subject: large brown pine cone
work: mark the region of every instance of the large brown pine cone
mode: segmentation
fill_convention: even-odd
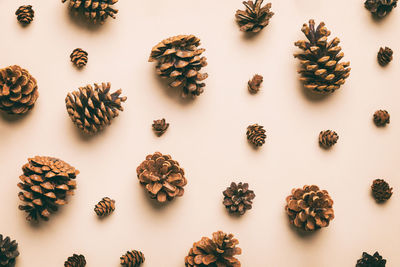
[[[299,59],[301,67],[299,71],[300,75],[300,80],[304,85],[304,87],[314,92],[321,93],[331,93],[340,88],[341,85],[345,83],[345,80],[350,74],[349,62],[338,63],[343,58],[344,54],[338,45],[341,41],[337,37],[328,42],[328,36],[330,35],[330,31],[326,28],[324,22],[321,22],[315,30],[315,21],[311,19],[308,25],[303,23],[302,31],[308,39],[295,42],[296,46],[304,51],[294,54],[294,57]]]
[[[133,251],[127,251],[127,253],[120,257],[120,262],[122,266],[131,267],[137,267],[141,265],[145,260],[145,258],[142,252],[135,250],[131,250]]]
[[[96,204],[94,210],[96,214],[100,217],[106,216],[112,213],[115,209],[115,200],[113,200],[108,197],[104,197],[103,199]]]
[[[172,200],[176,197],[181,197],[184,193],[184,186],[188,183],[184,175],[184,170],[180,167],[178,162],[172,159],[170,155],[164,155],[159,152],[155,152],[155,153],[146,157],[146,160],[141,163],[137,168],[137,176],[139,181],[147,190],[151,198],[156,200],[161,203]]]
[[[65,162],[59,159],[51,157],[46,157],[36,156],[33,158],[29,158],[27,163],[22,168],[24,174],[19,177],[22,182],[18,183],[18,187],[22,190],[19,194],[19,198],[25,203],[18,208],[28,213],[27,220],[30,221],[36,221],[40,218],[44,220],[48,220],[51,213],[57,211],[59,206],[67,204],[66,199],[68,195],[73,195],[73,191],[76,187],[76,183],[75,178],[80,172]]]
[[[6,68],[0,69],[0,109],[10,114],[23,114],[32,109],[39,95],[38,92],[36,79],[30,75],[28,71],[19,66],[15,65]]]
[[[314,185],[310,186],[306,185],[302,188],[293,189],[291,194],[286,199],[287,204],[285,208],[291,224],[300,229],[307,231],[313,231],[328,226],[330,221],[334,219],[333,201],[326,190],[320,190],[318,186]]]
[[[270,9],[272,5],[271,3],[267,3],[266,5],[262,6],[263,0],[256,0],[253,2],[252,0],[244,1],[243,2],[247,10],[237,10],[235,16],[238,23],[241,31],[258,33],[260,31],[269,24],[269,20],[274,14]]]
[[[77,127],[87,134],[94,134],[102,130],[105,126],[110,125],[112,120],[119,115],[119,111],[123,111],[122,102],[126,101],[127,97],[121,97],[122,90],[120,89],[113,93],[110,93],[111,83],[103,83],[100,85],[94,83],[94,89],[90,84],[84,87],[80,87],[79,90],[68,94],[65,100],[68,113],[71,119]]]
[[[5,239],[1,233],[0,235],[0,266],[3,267],[13,266],[17,257],[19,256],[18,248],[18,244],[15,240],[11,241],[10,237],[5,237]]]
[[[377,252],[376,252],[372,255],[369,254],[363,251],[362,258],[357,261],[356,267],[385,267],[386,265],[386,259],[382,259],[384,258]]]
[[[389,14],[392,10],[394,8],[397,6],[397,1],[399,0],[366,0],[364,4],[365,8],[366,8],[375,16],[379,18],[382,18]]]
[[[98,23],[102,24],[109,17],[115,18],[115,14],[119,11],[111,6],[118,2],[118,0],[62,0],[62,3],[69,1],[69,6],[72,11],[83,14],[85,17],[94,23]]]
[[[248,189],[249,187],[248,183],[243,183],[241,182],[237,184],[233,181],[230,186],[224,192],[223,190],[224,199],[223,203],[230,213],[242,215],[248,210],[252,208],[252,202],[255,197],[254,191]]]
[[[64,267],[85,267],[86,265],[86,260],[84,256],[85,255],[81,255],[73,254],[73,256],[69,257],[68,258],[66,262],[65,260]]]
[[[337,141],[339,138],[338,134],[334,131],[330,130],[324,130],[326,131],[321,131],[319,135],[319,143],[321,146],[325,148],[329,148],[337,143]]]
[[[393,193],[392,190],[393,190],[385,180],[381,179],[375,179],[371,187],[372,191],[372,194],[374,198],[377,202],[382,202],[387,200],[391,197]]]
[[[256,124],[254,124],[249,126],[248,125],[246,135],[249,142],[255,146],[257,147],[262,146],[265,142],[266,136],[265,132],[267,131],[263,128],[263,126]]]
[[[23,5],[18,8],[15,14],[17,15],[17,19],[20,23],[25,24],[25,25],[30,24],[34,17],[34,10],[33,10],[31,5]]]
[[[239,247],[235,247],[240,243],[237,239],[233,238],[233,234],[227,234],[221,231],[213,233],[212,239],[207,237],[203,237],[200,241],[194,243],[188,254],[185,258],[185,266],[188,267],[240,267],[241,263],[235,256],[241,254],[241,250]]]
[[[200,39],[192,35],[179,35],[164,40],[152,48],[151,54],[149,58],[149,62],[157,61],[156,70],[157,70],[157,74],[164,78],[171,78],[170,87],[182,87],[182,97],[190,96],[197,96],[203,93],[205,84],[201,82],[208,77],[208,73],[200,73],[201,68],[207,65],[206,58],[200,55],[206,50],[198,47],[200,44]]]
[[[373,118],[373,120],[375,124],[375,125],[380,127],[390,123],[390,116],[388,112],[389,111],[383,110],[378,110],[374,113]]]

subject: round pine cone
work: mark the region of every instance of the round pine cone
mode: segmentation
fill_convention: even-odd
[[[110,125],[112,120],[119,115],[118,111],[123,111],[121,103],[126,101],[127,97],[121,97],[122,90],[120,89],[110,94],[111,83],[103,83],[100,85],[94,83],[94,89],[90,84],[84,87],[80,87],[79,90],[68,94],[65,100],[68,113],[71,119],[77,127],[87,134],[94,134],[102,130],[105,126]]]
[[[19,66],[15,65],[6,68],[0,69],[0,109],[10,114],[23,114],[32,109],[39,95],[38,92],[36,79],[31,76],[28,71]]]
[[[70,56],[71,62],[73,62],[73,64],[79,68],[80,68],[86,65],[88,60],[88,53],[80,48],[75,48],[77,49],[74,49]]]
[[[157,136],[160,136],[165,133],[165,132],[168,128],[169,127],[169,123],[166,123],[165,119],[164,118],[159,120],[154,120],[152,126],[153,129]]]
[[[157,74],[164,78],[170,78],[171,82],[169,84],[173,88],[182,87],[182,97],[191,96],[197,96],[203,93],[205,84],[201,82],[208,77],[208,73],[200,73],[201,68],[207,65],[206,58],[200,55],[206,50],[198,47],[200,44],[200,39],[192,35],[179,35],[164,40],[152,48],[149,62],[157,61],[156,70],[157,70]]]
[[[77,14],[82,14],[90,21],[94,23],[98,23],[103,24],[108,17],[115,19],[115,15],[118,11],[111,6],[119,1],[117,0],[62,0],[62,3],[69,1],[69,8]]]
[[[385,125],[390,123],[390,117],[389,113],[385,110],[378,110],[374,113],[373,118],[373,120],[376,126],[380,127],[381,126],[385,126]]]
[[[363,251],[362,258],[357,261],[356,267],[385,267],[386,265],[386,260],[377,252],[376,252],[372,255],[369,254]]]
[[[337,141],[339,138],[338,134],[334,131],[330,130],[325,130],[327,131],[321,131],[319,135],[319,143],[321,146],[325,148],[329,148],[337,143]]]
[[[30,221],[36,221],[40,218],[44,220],[48,220],[51,213],[57,211],[59,206],[64,205],[67,203],[66,199],[68,195],[73,195],[73,191],[76,187],[76,183],[75,178],[80,172],[65,162],[59,159],[51,157],[46,157],[36,156],[33,158],[29,158],[27,163],[22,168],[24,174],[19,177],[22,182],[18,183],[18,187],[22,190],[18,195],[20,199],[24,202],[24,205],[20,205],[19,209],[28,213],[27,220]]]
[[[111,214],[115,209],[115,200],[113,200],[108,197],[104,197],[103,199],[96,204],[94,210],[98,216],[102,217]]]
[[[379,18],[383,18],[384,17],[391,12],[393,8],[397,7],[397,1],[399,0],[366,0],[364,4],[365,8],[366,8],[375,16]]]
[[[323,93],[321,94],[332,93],[341,87],[341,85],[345,83],[345,80],[350,74],[349,62],[338,63],[343,58],[344,54],[338,45],[341,41],[337,37],[328,42],[328,37],[331,33],[325,26],[324,22],[321,22],[315,29],[315,21],[311,19],[308,25],[303,23],[302,31],[308,39],[295,42],[296,46],[303,50],[303,51],[294,55],[294,57],[299,59],[301,67],[299,71],[300,75],[300,80],[303,84],[305,88],[317,93]]]
[[[248,89],[251,94],[256,94],[260,89],[261,85],[263,81],[263,76],[256,74],[255,74],[252,79],[248,81]]]
[[[377,55],[377,58],[378,62],[381,66],[385,66],[391,62],[393,58],[393,50],[388,47],[384,47],[386,48],[381,47]]]
[[[17,19],[20,23],[25,24],[25,25],[30,24],[34,17],[34,10],[33,10],[31,5],[23,5],[18,8],[15,14],[17,15]]]
[[[74,256],[68,257],[67,261],[65,261],[64,266],[65,267],[82,267],[86,266],[86,261],[84,255],[80,255],[74,254],[72,255]]]
[[[377,202],[383,202],[389,199],[392,195],[393,194],[392,189],[386,181],[382,179],[375,179],[371,187],[372,191],[372,194],[374,198]]]
[[[263,130],[263,126],[256,124],[254,124],[247,127],[247,131],[246,133],[248,141],[252,144],[257,147],[262,146],[265,142],[266,136],[265,132],[267,131],[264,129]]]
[[[164,155],[159,152],[155,152],[155,153],[146,157],[146,160],[141,163],[137,168],[137,176],[140,184],[144,186],[152,199],[156,199],[157,201],[162,203],[167,201],[170,201],[176,197],[181,197],[184,193],[184,186],[188,183],[184,175],[184,170],[180,167],[178,162],[172,159],[170,155]]]
[[[269,20],[271,19],[274,14],[270,9],[272,5],[271,3],[267,3],[266,5],[262,6],[263,0],[255,0],[255,2],[251,0],[247,1],[242,1],[246,8],[243,12],[242,10],[237,10],[235,15],[237,23],[239,24],[241,31],[247,32],[251,32],[256,33],[260,31],[269,24]]]
[[[121,265],[128,267],[137,267],[141,265],[145,260],[145,258],[142,252],[135,250],[131,250],[133,251],[126,251],[128,252],[124,255],[120,257],[120,261]]]
[[[237,239],[233,238],[233,234],[227,234],[221,231],[213,233],[212,239],[207,237],[203,237],[200,241],[194,243],[188,254],[185,258],[185,267],[205,267],[207,266],[212,267],[240,267],[241,263],[234,255],[241,255],[241,250],[239,247],[235,247],[240,243]]]
[[[18,248],[18,244],[15,240],[11,241],[10,237],[5,237],[5,239],[1,233],[0,235],[0,266],[3,267],[13,266],[17,257],[19,256]]]
[[[224,199],[223,203],[226,207],[230,213],[242,215],[248,210],[252,209],[252,200],[256,197],[253,191],[248,189],[249,186],[248,183],[243,183],[241,182],[237,184],[233,181],[230,186],[224,192],[223,190]]]
[[[305,185],[303,188],[293,189],[291,194],[286,199],[287,204],[285,208],[291,224],[300,229],[307,231],[313,231],[328,226],[330,221],[334,219],[333,201],[326,190],[320,190],[318,186],[314,185],[309,186]]]

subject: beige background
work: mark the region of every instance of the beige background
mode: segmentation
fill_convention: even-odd
[[[1,0],[0,5],[1,38],[0,47],[0,61],[2,66],[18,64],[29,70],[38,81],[40,96],[36,106],[27,116],[17,119],[7,116],[0,116],[0,232],[18,240],[21,254],[16,266],[60,266],[73,252],[85,254],[89,266],[119,266],[119,257],[129,249],[140,249],[147,255],[144,266],[183,267],[183,260],[193,242],[218,230],[235,233],[244,252],[240,259],[244,267],[319,267],[354,266],[363,251],[373,253],[376,249],[388,260],[388,267],[400,265],[400,257],[398,253],[400,229],[398,211],[400,206],[398,169],[399,165],[400,93],[398,84],[400,40],[398,36],[400,16],[398,7],[381,22],[374,21],[363,6],[363,1],[289,0],[272,1],[272,10],[276,13],[267,28],[253,38],[246,38],[234,22],[235,10],[243,7],[240,0],[194,0],[119,1],[117,18],[100,27],[88,27],[70,17],[66,6],[59,1],[30,0],[26,1]],[[18,177],[27,158],[36,155],[58,156],[79,169],[78,188],[68,204],[47,223],[32,226],[25,221],[25,214],[18,210]],[[333,36],[341,37],[345,60],[350,60],[352,69],[350,77],[342,88],[334,94],[321,99],[304,93],[297,79],[294,41],[303,38],[300,26],[310,18],[325,21]],[[200,36],[209,64],[206,92],[194,101],[182,101],[173,90],[168,90],[156,76],[153,63],[147,63],[151,47],[164,38],[183,33]],[[94,138],[84,138],[67,116],[64,100],[67,93],[89,83],[111,81],[114,90],[121,88],[128,98],[124,111],[109,128]],[[292,188],[314,183],[329,191],[333,199],[336,218],[328,228],[311,235],[301,236],[290,228],[284,211],[285,199]],[[171,154],[186,170],[188,182],[184,196],[163,207],[153,204],[136,180],[136,167],[147,155],[156,151]],[[248,182],[257,195],[252,210],[240,218],[230,217],[222,205],[222,192],[232,181]],[[370,195],[369,186],[374,178],[385,178],[394,188],[394,196],[384,205],[377,205]],[[266,127],[268,137],[266,144],[256,151],[246,142],[245,133],[247,125],[258,122]],[[115,198],[117,209],[113,215],[103,220],[97,220],[92,207],[104,196]],[[25,29],[18,24],[14,13],[18,6],[27,3],[34,5],[36,19]],[[325,129],[333,129],[341,136],[337,145],[329,151],[321,150],[317,143],[318,132]],[[69,61],[69,55],[76,46],[89,52],[88,66],[79,72]],[[376,62],[376,53],[382,44],[394,49],[394,61],[386,68],[381,68]],[[264,75],[264,87],[258,95],[249,95],[245,83],[255,72]],[[387,128],[374,127],[371,119],[374,111],[381,108],[390,111],[392,121]],[[172,124],[166,134],[158,139],[151,131],[152,120],[164,117]]]

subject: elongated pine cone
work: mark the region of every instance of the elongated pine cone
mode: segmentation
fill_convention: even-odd
[[[180,167],[178,162],[172,159],[170,155],[164,155],[159,152],[155,152],[155,153],[146,157],[146,160],[141,163],[137,168],[137,176],[140,184],[144,186],[152,199],[156,199],[157,201],[162,203],[167,201],[170,201],[176,197],[181,197],[184,193],[184,187],[187,183],[187,178],[186,180],[184,170]]]
[[[378,110],[374,113],[373,118],[373,120],[377,127],[378,126],[385,126],[385,125],[390,123],[390,117],[389,113],[385,110]]]
[[[115,14],[119,11],[112,7],[118,0],[62,0],[62,3],[69,1],[69,6],[71,10],[78,14],[82,14],[89,20],[94,23],[98,23],[103,24],[108,17],[115,19]]]
[[[38,90],[37,83],[35,78],[31,76],[27,70],[20,67],[21,66],[14,65],[6,68],[0,69],[0,109],[10,114],[23,114],[32,109],[39,95]]]
[[[254,75],[252,79],[248,81],[248,89],[250,93],[255,94],[260,90],[261,85],[263,81],[263,76],[257,74],[255,75]]]
[[[15,240],[11,241],[10,237],[5,237],[5,239],[1,233],[0,235],[0,266],[3,267],[13,266],[17,257],[19,256],[18,248],[18,244]]]
[[[376,252],[372,255],[369,254],[363,251],[362,258],[357,261],[356,267],[385,267],[386,265],[386,259],[382,259],[384,258],[377,252]]]
[[[153,129],[157,136],[160,136],[165,133],[165,132],[168,128],[169,127],[169,123],[166,123],[166,121],[164,118],[159,120],[154,120],[152,126]]]
[[[80,255],[74,254],[72,255],[74,256],[68,257],[67,261],[65,261],[64,266],[65,267],[82,267],[86,266],[86,261],[84,255]]]
[[[379,18],[382,18],[389,14],[392,10],[394,8],[397,6],[397,1],[399,0],[366,0],[364,4],[365,8],[366,8],[375,16]]]
[[[22,190],[19,194],[19,198],[25,203],[18,208],[28,213],[27,220],[30,221],[38,221],[38,219],[48,220],[51,213],[57,211],[59,206],[67,204],[66,199],[68,195],[73,195],[73,191],[76,187],[76,177],[80,172],[65,162],[59,159],[51,157],[46,157],[36,156],[33,158],[29,158],[27,163],[22,168],[24,174],[19,177],[22,182],[18,183],[18,187]]]
[[[321,146],[325,148],[329,148],[337,143],[337,141],[339,138],[338,134],[334,131],[330,130],[324,130],[326,131],[321,131],[319,135],[319,143]]]
[[[320,190],[318,186],[314,185],[310,186],[306,185],[302,188],[293,189],[290,195],[286,199],[287,204],[285,208],[291,224],[300,229],[307,231],[313,231],[328,226],[330,221],[334,219],[333,201],[326,190]]]
[[[382,48],[384,47],[381,47],[377,55],[377,58],[378,62],[381,66],[385,66],[389,64],[392,61],[393,57],[393,50],[388,47]]]
[[[385,180],[381,179],[375,179],[373,182],[372,187],[371,185],[372,194],[374,198],[377,202],[383,202],[387,200],[391,197],[393,193],[392,190],[393,190]]]
[[[230,186],[224,192],[223,190],[224,199],[223,203],[230,213],[242,215],[248,210],[252,208],[252,202],[255,197],[254,191],[248,189],[249,187],[248,183],[244,183],[240,182],[237,184],[233,181]]]
[[[206,85],[202,81],[208,77],[208,73],[200,73],[201,68],[207,65],[206,57],[200,55],[206,50],[198,47],[200,44],[200,39],[192,35],[178,35],[164,40],[152,48],[151,54],[149,58],[149,62],[157,61],[156,70],[158,75],[164,78],[170,78],[171,82],[169,84],[172,88],[181,87],[182,89],[182,97],[191,96],[197,96],[204,92],[203,87]]]
[[[256,33],[260,31],[269,24],[269,20],[271,19],[274,14],[270,9],[272,5],[270,2],[262,6],[263,0],[255,0],[254,2],[250,0],[248,1],[242,1],[246,8],[246,10],[237,10],[235,15],[237,23],[239,24],[241,31],[247,32],[251,32]]]
[[[303,84],[305,88],[315,92],[324,94],[333,92],[340,88],[341,85],[345,83],[345,80],[350,74],[349,62],[338,63],[343,58],[344,54],[338,45],[341,41],[337,37],[328,42],[328,37],[331,33],[325,26],[325,22],[321,22],[315,30],[315,21],[311,19],[308,25],[303,23],[302,31],[308,39],[295,42],[295,45],[304,51],[294,54],[294,57],[299,59],[301,67],[299,71],[300,75],[300,80]]]
[[[94,83],[94,89],[90,84],[84,87],[80,87],[79,90],[68,94],[65,100],[68,113],[71,119],[78,128],[87,134],[94,134],[102,130],[105,126],[110,125],[112,120],[119,115],[119,111],[123,111],[122,102],[126,101],[127,97],[121,97],[122,90],[120,89],[110,94],[111,83],[103,83],[100,85]]]
[[[264,129],[263,130],[263,126],[256,124],[254,124],[247,127],[247,131],[246,133],[248,141],[252,144],[257,147],[262,146],[265,142],[266,136],[265,132],[267,131]]]
[[[34,17],[34,10],[33,10],[31,5],[23,5],[18,8],[15,14],[17,15],[17,20],[21,23],[26,25],[31,23]]]
[[[207,267],[205,266],[213,267],[240,267],[241,265],[240,261],[234,256],[240,255],[242,251],[239,247],[235,247],[239,244],[239,241],[233,237],[233,234],[227,234],[221,231],[213,232],[212,239],[204,237],[199,241],[194,243],[188,254],[185,258],[185,267]]]
[[[88,53],[80,48],[75,48],[77,49],[74,49],[70,56],[71,62],[73,62],[73,64],[79,68],[80,68],[86,65],[88,60]]]
[[[104,197],[103,199],[96,204],[94,210],[98,216],[102,217],[111,214],[115,209],[115,200],[113,200],[108,197]]]
[[[122,266],[131,267],[137,267],[141,265],[145,260],[145,258],[142,252],[135,250],[131,250],[133,251],[127,251],[127,253],[120,257],[120,262]]]

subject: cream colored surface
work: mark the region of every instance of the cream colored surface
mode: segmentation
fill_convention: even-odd
[[[400,24],[400,8],[396,9],[381,22],[375,22],[360,1],[350,0],[274,0],[271,7],[275,14],[267,28],[253,38],[246,38],[235,23],[234,14],[237,8],[243,8],[240,0],[226,0],[216,1],[161,0],[151,1],[121,0],[115,5],[119,10],[116,20],[109,20],[102,27],[89,28],[70,17],[66,5],[58,1],[39,0],[23,1],[1,0],[0,5],[0,18],[2,29],[0,60],[2,67],[18,63],[38,79],[40,95],[36,106],[27,116],[17,119],[7,116],[0,116],[0,232],[18,240],[21,254],[17,262],[17,267],[36,266],[47,267],[62,266],[67,257],[75,253],[85,254],[89,266],[119,266],[119,257],[129,249],[141,249],[147,258],[144,266],[174,267],[183,265],[183,260],[193,242],[218,230],[235,233],[244,254],[240,257],[243,267],[319,267],[354,266],[363,251],[373,253],[376,249],[387,259],[389,267],[400,265],[398,250],[400,243],[399,211],[400,93],[398,82],[400,46],[398,31]],[[346,60],[351,60],[351,76],[339,91],[323,99],[312,97],[302,91],[297,79],[294,41],[303,38],[300,26],[311,18],[325,21],[333,36],[340,37]],[[25,214],[16,208],[19,204],[17,182],[27,158],[35,155],[47,155],[61,158],[82,171],[77,179],[78,188],[68,204],[48,222],[33,227],[25,221]],[[182,101],[173,90],[168,90],[156,76],[153,63],[147,62],[151,48],[163,39],[178,34],[194,34],[201,38],[209,64],[205,93],[193,101]],[[94,138],[84,138],[69,119],[64,104],[66,93],[89,83],[110,81],[114,90],[121,88],[128,98],[125,109],[109,128]],[[171,154],[186,170],[188,182],[184,196],[161,208],[149,199],[136,180],[136,168],[147,155],[156,151]],[[285,199],[293,187],[316,183],[332,195],[336,217],[329,227],[311,235],[301,236],[290,228],[284,211]],[[222,205],[222,192],[232,181],[247,181],[256,194],[253,209],[240,218],[230,217]],[[385,178],[394,188],[394,195],[385,205],[377,205],[369,194],[373,178]],[[247,142],[245,135],[246,127],[253,122],[264,125],[267,131],[267,143],[256,151]],[[116,199],[116,212],[104,220],[97,220],[93,207],[104,195]],[[14,13],[18,6],[29,2],[35,9],[35,20],[25,29],[18,24]],[[321,150],[317,143],[318,132],[325,129],[333,129],[340,135],[339,142],[329,151]],[[82,71],[74,69],[68,56],[77,46],[89,52],[89,63]],[[394,61],[386,68],[381,68],[376,62],[376,52],[384,44],[394,49]],[[389,110],[392,122],[385,128],[376,128],[372,122],[372,113],[380,108]],[[245,84],[255,72],[265,76],[262,91],[257,95],[249,95]],[[151,131],[152,119],[166,118],[171,125],[166,134],[158,139]]]

